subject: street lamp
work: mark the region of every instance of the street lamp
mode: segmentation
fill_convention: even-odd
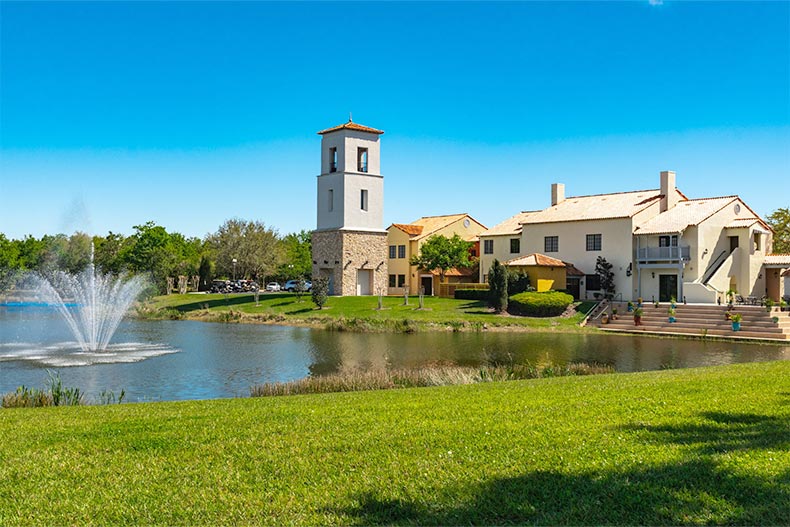
[[[233,269],[233,279],[235,282],[236,278],[236,269],[237,259],[235,258],[232,259]]]

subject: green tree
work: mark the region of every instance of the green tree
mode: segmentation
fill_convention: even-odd
[[[508,309],[508,270],[495,258],[489,271],[488,280],[490,291],[490,303],[496,312],[500,313]]]
[[[282,261],[282,245],[275,230],[267,227],[262,222],[237,219],[230,219],[220,226],[217,232],[208,236],[206,241],[213,251],[216,259],[216,270],[218,275],[231,276],[235,273],[237,278],[256,278],[259,283],[263,283],[266,276],[273,274]],[[235,258],[237,265],[232,264]]]
[[[311,296],[312,300],[319,309],[322,309],[328,298],[329,283],[327,278],[323,277],[315,277],[312,281],[312,285]]]
[[[132,243],[132,240],[127,238],[120,234],[116,234],[110,231],[105,237],[95,236],[93,239],[95,250],[95,255],[94,259],[96,267],[104,273],[119,274],[126,269],[127,263],[122,256],[125,251],[128,255],[128,251],[123,249]]]
[[[464,268],[472,266],[474,262],[470,259],[469,251],[473,243],[462,240],[456,233],[451,239],[441,235],[434,235],[428,238],[420,248],[420,253],[410,258],[410,264],[426,271],[433,271],[438,270],[440,274],[440,283],[444,283],[445,275],[448,270],[454,268]]]
[[[0,293],[6,292],[14,287],[17,278],[20,272],[19,251],[18,244],[11,240],[8,240],[4,234],[0,233]]]
[[[213,277],[213,266],[210,258],[208,254],[201,255],[199,270],[198,272],[199,278],[199,284],[198,291],[207,291],[211,289]]]
[[[528,291],[530,284],[530,278],[528,274],[522,270],[515,272],[508,271],[507,276],[507,290],[508,296],[513,296],[513,295]]]
[[[774,231],[772,252],[778,254],[783,254],[790,253],[790,208],[779,208],[769,215],[767,219],[769,224]]]
[[[282,238],[283,255],[284,261],[278,268],[275,274],[280,278],[286,280],[295,279],[301,277],[307,279],[311,278],[312,270],[311,239],[311,235],[309,231],[303,230],[297,233],[291,233]]]
[[[607,262],[605,258],[598,256],[596,262],[595,273],[599,278],[601,290],[603,290],[605,297],[610,299],[614,296],[615,292],[613,265]]]

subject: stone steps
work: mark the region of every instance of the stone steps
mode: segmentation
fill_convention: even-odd
[[[724,317],[728,306],[708,305],[677,305],[675,309],[676,322],[671,324],[668,320],[669,303],[661,303],[657,309],[652,303],[643,305],[642,325],[634,326],[633,315],[627,311],[627,304],[613,304],[618,310],[618,320],[611,320],[605,326],[598,321],[598,325],[602,330],[644,333],[726,337],[731,338],[744,338],[778,340],[785,341],[790,339],[790,312],[773,310],[769,313],[764,306],[735,306],[731,311],[742,315],[741,330],[737,332],[732,330],[732,323]],[[778,318],[778,322],[773,322],[773,317]]]

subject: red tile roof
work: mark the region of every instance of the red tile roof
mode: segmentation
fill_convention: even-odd
[[[421,234],[423,230],[423,226],[419,225],[405,224],[394,224],[393,222],[392,226],[393,226],[412,236],[415,236]]]
[[[350,120],[346,123],[317,132],[317,134],[321,135],[345,129],[350,130],[363,132],[375,134],[379,135],[384,133],[383,131],[355,123]]]
[[[563,261],[538,253],[534,253],[529,255],[524,256],[505,262],[505,266],[536,266],[559,267],[566,267],[566,265]]]

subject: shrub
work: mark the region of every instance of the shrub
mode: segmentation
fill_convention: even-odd
[[[328,296],[329,283],[327,278],[321,277],[315,277],[312,282],[312,286],[311,297],[314,304],[320,309],[322,309],[327,300]]]
[[[510,298],[508,311],[513,314],[540,317],[557,316],[562,314],[573,301],[573,297],[566,293],[562,293],[553,291],[539,293],[533,292],[528,292],[517,294]]]
[[[507,291],[509,297],[529,290],[530,286],[530,279],[528,274],[523,271],[519,271],[517,272],[508,272],[507,279]]]
[[[489,301],[491,294],[490,289],[456,289],[454,293],[454,299],[470,300]]]
[[[496,258],[492,264],[489,274],[488,280],[490,289],[490,294],[489,299],[491,305],[497,313],[507,310],[508,304],[507,284],[508,286],[507,270]]]

